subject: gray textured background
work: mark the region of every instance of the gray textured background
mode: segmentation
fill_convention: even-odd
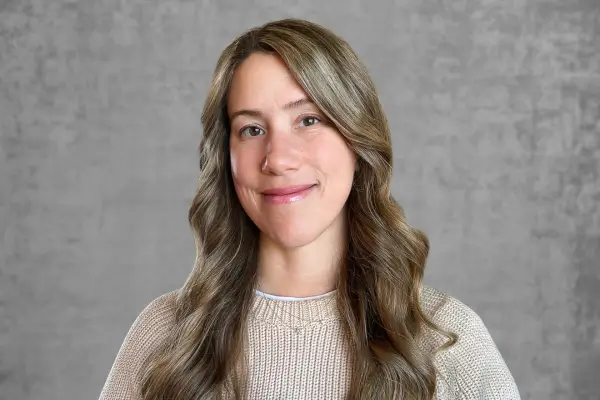
[[[367,64],[376,81],[394,133],[395,166],[394,191],[411,222],[429,234],[432,246],[426,282],[463,300],[482,316],[514,375],[524,399],[599,399],[600,385],[600,0],[407,0],[370,2],[357,0],[285,2],[261,1],[153,0],[0,0],[0,400],[96,398],[125,334],[136,315],[153,298],[182,284],[196,256],[185,215],[195,187],[202,101],[219,51],[242,30],[282,16],[305,17],[323,24],[347,39]]]

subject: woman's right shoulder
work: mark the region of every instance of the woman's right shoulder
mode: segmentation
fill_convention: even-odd
[[[159,326],[172,324],[175,320],[176,300],[180,290],[174,290],[163,294],[155,298],[146,305],[136,318],[136,322],[141,323],[158,323]]]
[[[100,399],[107,400],[138,399],[142,370],[144,364],[150,355],[165,342],[175,324],[176,299],[178,294],[178,289],[158,296],[144,307],[131,326],[116,356],[101,393]]]
[[[175,324],[176,306],[176,299],[178,294],[178,290],[174,290],[163,294],[155,298],[146,305],[136,318],[131,327],[125,339],[124,345],[126,343],[140,351],[138,353],[141,357],[150,350],[153,350],[161,344],[171,331]]]

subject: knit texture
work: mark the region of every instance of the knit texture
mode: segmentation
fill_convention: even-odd
[[[335,302],[335,293],[317,299],[289,301],[268,298],[257,294],[248,321],[248,348],[246,352],[248,364],[248,399],[344,399],[349,389],[353,359]],[[423,310],[437,325],[458,334],[458,342],[449,349],[437,354],[435,364],[438,371],[436,399],[453,400],[520,400],[519,394],[512,376],[484,324],[477,314],[461,302],[430,287],[424,286],[421,295]],[[117,355],[100,396],[100,400],[141,400],[138,381],[142,364],[155,348],[161,344],[174,324],[174,304],[176,292],[170,292],[155,299],[139,315],[130,329]],[[421,343],[425,351],[431,351],[439,347],[446,339],[429,331]]]

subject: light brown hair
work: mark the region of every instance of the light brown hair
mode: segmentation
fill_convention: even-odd
[[[348,399],[433,399],[436,379],[433,355],[418,345],[426,328],[446,336],[452,345],[456,338],[432,323],[421,309],[419,296],[429,246],[426,235],[408,225],[401,208],[391,196],[392,150],[390,131],[374,85],[364,65],[346,42],[325,28],[305,20],[287,19],[268,23],[246,32],[234,40],[223,52],[218,61],[202,115],[204,134],[200,144],[200,172],[197,191],[189,211],[189,221],[195,237],[197,252],[196,264],[177,298],[176,326],[164,346],[146,365],[142,391],[145,399],[206,399],[244,396],[245,370],[241,354],[245,345],[246,319],[253,303],[257,268],[258,229],[244,212],[233,188],[229,158],[229,124],[226,107],[229,87],[236,68],[253,52],[264,52],[279,56],[308,95],[339,131],[358,157],[358,170],[347,202],[348,234],[347,260],[339,274],[337,302],[356,360]]]

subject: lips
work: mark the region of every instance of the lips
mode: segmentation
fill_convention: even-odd
[[[295,193],[300,192],[314,186],[314,184],[307,184],[305,185],[300,185],[268,189],[264,191],[263,190],[263,194],[268,195],[274,195],[274,196],[291,194]]]
[[[275,188],[268,189],[263,191],[263,195],[266,202],[272,204],[287,204],[295,202],[304,199],[312,190],[317,184],[306,184],[304,185],[299,185]]]

